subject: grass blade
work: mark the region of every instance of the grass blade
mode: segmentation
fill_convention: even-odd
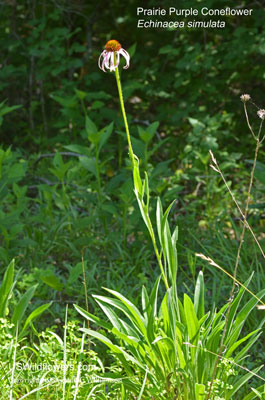
[[[16,306],[12,317],[12,323],[15,325],[19,324],[29,303],[33,296],[38,285],[36,285],[31,287],[30,287],[22,297]]]
[[[3,279],[2,284],[0,288],[0,318],[4,318],[6,314],[6,310],[9,296],[11,291],[13,287],[13,282],[14,272],[15,260],[13,259],[8,266]]]
[[[66,377],[66,368],[67,352],[66,348],[67,332],[67,321],[68,303],[66,306],[65,319],[64,336],[64,343],[63,365],[64,366],[63,373],[63,400],[65,399],[65,395]]]

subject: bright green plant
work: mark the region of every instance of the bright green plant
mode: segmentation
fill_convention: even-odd
[[[36,290],[37,285],[31,287],[21,296],[19,300],[15,302],[15,306],[10,305],[10,298],[12,297],[14,289],[16,282],[14,279],[14,274],[15,260],[12,260],[8,266],[5,272],[2,283],[0,287],[0,318],[6,318],[11,312],[10,308],[12,308],[11,322],[14,326],[13,333],[15,332],[16,327],[20,328],[22,321],[23,317]],[[27,318],[20,332],[21,336],[25,332],[28,326],[41,314],[52,304],[50,303],[44,304],[33,311],[30,314]]]
[[[86,318],[108,332],[109,336],[83,327],[82,331],[99,340],[109,347],[114,357],[119,359],[122,369],[121,373],[116,374],[116,379],[123,379],[126,375],[129,379],[123,383],[127,392],[139,393],[144,375],[147,373],[147,381],[143,398],[158,398],[162,395],[162,399],[199,399],[198,392],[202,395],[201,399],[206,399],[215,363],[224,325],[224,315],[228,307],[228,303],[219,311],[206,312],[204,308],[204,289],[203,274],[199,273],[194,294],[194,303],[185,293],[183,303],[176,295],[176,290],[168,289],[159,307],[158,298],[160,277],[156,283],[149,297],[144,286],[142,292],[142,310],[137,309],[129,300],[119,293],[110,289],[106,289],[113,297],[94,295],[94,298],[108,318],[108,323],[96,317],[77,306],[76,309]],[[242,386],[260,370],[261,366],[252,371],[243,369],[244,374],[239,374],[238,367],[253,344],[257,341],[261,334],[261,328],[264,322],[254,331],[243,337],[239,338],[248,315],[255,307],[259,300],[251,299],[238,311],[244,291],[243,287],[232,302],[232,311],[229,316],[229,329],[225,340],[226,350],[220,361],[215,381],[214,394],[227,399],[233,399]],[[110,336],[114,336],[119,345],[110,340]],[[265,295],[265,289],[258,294],[259,298]],[[240,345],[244,346],[236,353]]]

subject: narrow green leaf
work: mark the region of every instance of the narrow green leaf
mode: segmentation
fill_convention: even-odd
[[[147,310],[149,303],[149,297],[146,289],[145,286],[142,286],[142,292],[141,296],[142,306],[143,314],[145,318],[146,321],[147,319],[147,315],[148,317]]]
[[[134,157],[135,157],[133,161],[133,173],[135,192],[138,194],[139,198],[142,198],[143,192],[143,188],[141,179],[139,169],[139,162],[138,157],[137,159],[135,155]]]
[[[153,135],[148,132],[141,127],[138,127],[138,131],[140,138],[146,143],[144,144],[148,144],[151,139],[152,139]]]
[[[126,370],[129,375],[133,375],[133,373],[130,366],[127,361],[129,361],[135,364],[139,367],[145,371],[146,367],[142,364],[140,362],[118,346],[113,344],[110,339],[103,335],[98,332],[85,328],[81,328],[80,331],[84,332],[89,335],[99,340],[110,348],[111,351],[119,358]]]
[[[152,238],[153,238],[154,234],[152,227],[152,225],[149,217],[148,212],[146,209],[145,205],[143,204],[142,200],[140,200],[136,191],[135,192],[136,196],[140,211],[143,219],[151,237]]]
[[[144,188],[145,186],[146,200],[146,207],[148,213],[149,205],[149,185],[148,176],[146,172],[145,173],[145,184]]]
[[[161,232],[162,234],[165,230],[165,227],[167,222],[168,216],[171,209],[175,202],[175,200],[173,200],[166,210],[163,216],[161,224]],[[163,242],[163,237],[162,240]]]
[[[22,105],[15,105],[10,107],[8,106],[4,106],[4,107],[0,109],[0,115],[2,116],[6,115],[6,114],[11,112],[22,107]],[[0,106],[3,106],[3,103],[1,103]]]
[[[18,303],[15,308],[12,318],[12,322],[15,326],[20,323],[20,322],[29,303],[33,296],[38,285],[35,285],[28,289],[24,295],[23,295]]]
[[[147,333],[146,328],[144,324],[144,319],[141,315],[138,309],[126,298],[122,295],[116,291],[110,289],[104,288],[107,291],[120,300],[124,305],[129,313],[133,318],[137,325],[140,330],[147,340]],[[99,298],[99,296],[96,297]]]
[[[242,378],[238,379],[236,383],[234,384],[233,389],[230,390],[227,394],[227,400],[236,398],[234,396],[237,391],[246,383],[258,373],[259,371],[263,366],[262,364],[261,366],[260,366],[256,368],[252,371],[244,375]]]
[[[56,290],[61,291],[63,291],[62,290],[64,286],[62,282],[60,281],[56,275],[50,275],[46,276],[41,276],[41,280],[49,286]]]
[[[144,388],[146,383],[147,377],[149,371],[147,369],[146,371],[143,383],[138,397],[137,400],[141,400],[142,399],[143,391],[144,393]]]
[[[90,321],[95,323],[101,327],[107,330],[111,331],[112,327],[109,323],[107,323],[99,318],[99,317],[93,315],[88,312],[82,308],[77,305],[74,304],[75,309],[84,317]]]
[[[254,309],[258,302],[258,300],[254,297],[252,297],[243,307],[238,313],[230,330],[230,334],[227,338],[225,342],[225,344],[229,344],[229,346],[232,346],[238,338],[247,318],[250,312]],[[265,294],[265,289],[264,289],[257,293],[257,297],[261,299]]]
[[[230,347],[228,349],[226,353],[226,358],[229,358],[238,346],[239,346],[250,338],[250,337],[258,332],[260,332],[260,329],[258,329],[248,334],[244,337],[236,342]]]
[[[132,350],[131,348],[137,349],[137,353],[140,353],[143,360],[146,358],[146,353],[145,349],[141,346],[140,339],[135,337],[129,336],[128,335],[123,333],[114,327],[111,332],[119,339],[123,341],[128,347],[129,345],[130,350]]]
[[[255,389],[253,388],[250,389],[255,393],[258,398],[262,400],[263,399],[265,398],[261,395],[263,394],[261,393]]]
[[[48,331],[51,335],[55,337],[62,349],[64,349],[64,343],[62,339],[61,339],[59,335],[58,336],[55,332],[49,331]]]
[[[243,398],[243,400],[251,400],[256,398],[257,397],[256,393],[254,392],[257,391],[262,394],[260,395],[265,395],[265,386],[264,384],[255,389],[255,391],[251,387],[252,391],[252,392],[248,394],[248,395]],[[261,397],[262,400],[265,398],[263,396],[263,398]]]
[[[86,132],[88,136],[95,134],[98,132],[97,126],[94,123],[88,116],[86,116],[85,123]]]
[[[176,246],[176,245],[178,238],[178,226],[176,226],[173,232],[172,237],[172,242],[174,249]]]
[[[186,365],[186,363],[184,355],[182,348],[182,347],[179,342],[178,340],[177,343],[176,341],[177,349],[179,364],[180,368],[184,369]]]
[[[234,361],[238,363],[244,358],[247,353],[247,355],[249,354],[249,350],[259,338],[263,333],[264,332],[260,332],[259,334],[254,336],[251,340],[249,340],[245,346],[239,352],[238,351],[234,357]]]
[[[113,127],[114,125],[112,121],[110,124],[103,129],[103,132],[101,136],[100,137],[98,149],[100,151],[109,138],[113,130]]]
[[[168,266],[168,270],[170,279],[172,286],[176,287],[175,286],[177,273],[177,254],[176,249],[177,248],[173,247],[173,242],[169,226],[168,221],[166,221],[165,230],[162,234],[162,242],[163,240],[163,235],[164,237],[165,252]]]
[[[153,343],[151,344],[157,344],[159,348],[160,353],[163,358],[164,363],[164,367],[167,371],[171,371],[176,369],[177,368],[176,361],[177,358],[175,345],[173,340],[169,337],[157,337]]]
[[[211,333],[207,335],[206,340],[207,338],[207,349],[215,353],[218,352],[219,347],[221,338],[221,333],[223,329],[225,323],[226,322],[222,321],[212,329]]]
[[[23,328],[21,333],[23,333],[26,329],[29,324],[33,321],[47,309],[51,306],[52,302],[49,302],[51,303],[41,305],[32,312],[31,313],[26,320],[26,321]]]
[[[90,172],[96,177],[97,177],[97,168],[95,159],[87,157],[79,157],[79,160],[81,164],[84,168]]]
[[[197,315],[198,319],[200,319],[204,316],[205,312],[204,305],[204,284],[203,273],[204,272],[200,271],[197,279],[196,284],[194,296],[194,308]]]
[[[15,260],[13,259],[8,266],[3,278],[2,284],[0,288],[0,316],[1,318],[5,318],[6,314],[6,310],[10,293],[13,287],[14,268],[15,264]]]
[[[157,317],[157,303],[158,291],[161,278],[161,274],[157,279],[151,293],[150,298],[150,299],[147,310],[148,312],[147,332],[148,336],[150,342],[153,341],[155,336],[154,327],[155,318]]]
[[[188,331],[188,335],[190,343],[196,345],[197,345],[199,336],[198,334],[199,330],[199,325],[197,317],[194,308],[193,304],[191,300],[187,294],[184,294],[184,310],[186,318],[186,322]],[[190,350],[192,357],[194,363],[194,359],[195,361],[196,348],[191,347]]]
[[[194,307],[192,302],[188,295],[184,293],[184,310],[186,318],[188,331],[189,336],[189,340],[193,340],[197,334],[199,329],[199,325],[197,317],[195,313]]]
[[[157,301],[159,285],[161,280],[161,274],[156,280],[155,284],[152,290],[150,297],[150,301],[148,309],[149,315],[156,316],[157,316]]]
[[[196,400],[204,400],[206,397],[205,386],[204,384],[195,383],[195,394]]]
[[[168,293],[167,291],[162,301],[161,310],[162,311],[163,323],[164,330],[168,337],[169,334],[170,328],[170,320],[168,307],[167,305]]]
[[[233,301],[230,310],[227,325],[227,331],[226,338],[229,338],[231,334],[231,329],[232,331],[234,327],[238,325],[233,323],[236,317],[236,315],[237,311],[245,290],[243,287],[241,287],[239,292],[235,299]],[[247,287],[251,279],[252,279],[253,273],[251,275],[244,284],[245,287]]]
[[[159,197],[157,199],[156,216],[157,228],[160,244],[162,244],[162,227],[163,211],[161,201]]]
[[[255,307],[258,303],[258,301],[256,298],[252,297],[242,308],[239,312],[236,318],[235,324],[239,324],[240,322],[245,321],[250,313]],[[260,299],[262,299],[264,297],[265,293],[265,289],[263,289],[257,293],[257,297]]]
[[[105,314],[108,318],[111,323],[115,329],[123,333],[127,333],[122,323],[121,324],[121,320],[117,315],[113,309],[113,307],[106,304],[102,304],[102,302],[98,302],[98,303]]]
[[[91,155],[91,151],[89,147],[75,144],[71,144],[71,145],[62,146],[66,149],[72,152],[86,156],[90,156]]]

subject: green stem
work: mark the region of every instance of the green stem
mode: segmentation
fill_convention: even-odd
[[[147,143],[145,143],[144,156],[144,158],[145,168],[147,172],[148,164],[148,154],[147,147]]]
[[[98,189],[98,193],[99,207],[101,210],[103,223],[106,234],[108,231],[105,214],[104,210],[102,208],[103,200],[102,191],[101,176],[101,172],[99,160],[99,151],[98,144],[96,144],[96,177]]]
[[[122,113],[124,121],[128,144],[129,150],[129,154],[133,169],[138,167],[137,161],[135,159],[131,142],[129,129],[124,103],[121,84],[118,67],[115,70],[115,75],[118,89],[121,108]],[[149,219],[148,211],[146,211],[146,216],[148,223],[148,228],[152,241],[155,252],[159,265],[165,285],[167,290],[169,289],[169,286],[165,272],[161,261],[161,257],[156,243],[155,236],[150,218]],[[143,199],[139,199],[143,207],[144,210],[145,207],[145,203],[144,205]],[[114,56],[114,62],[116,65],[116,56]],[[148,206],[147,204],[147,208],[148,210]]]
[[[98,146],[96,143],[96,170],[98,190],[99,200],[101,204],[101,181],[100,174],[99,159],[99,155]]]
[[[133,166],[134,164],[134,160],[133,151],[131,143],[129,128],[126,115],[123,97],[121,85],[118,66],[115,70],[115,74],[118,90],[121,108],[122,113],[124,121],[127,138],[129,149],[129,154],[132,164]],[[115,58],[115,62],[116,64],[116,60]]]

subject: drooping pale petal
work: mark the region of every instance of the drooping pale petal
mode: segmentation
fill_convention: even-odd
[[[98,61],[98,65],[100,69],[103,69],[101,63],[101,58],[103,57],[105,50],[100,54]]]
[[[98,61],[99,68],[103,70],[105,72],[106,72],[105,69],[106,63],[109,56],[109,54],[105,49],[101,54]],[[103,58],[102,60],[100,59]]]
[[[122,48],[123,49],[120,49],[118,53],[124,56],[124,57],[126,61],[126,65],[122,68],[127,69],[129,67],[130,63],[130,56],[128,52]]]
[[[110,52],[110,61],[109,66],[110,72],[115,71],[116,66],[115,65],[114,52]]]
[[[110,52],[106,52],[106,54],[104,58],[104,66],[106,69],[110,69],[111,55],[111,53]]]

